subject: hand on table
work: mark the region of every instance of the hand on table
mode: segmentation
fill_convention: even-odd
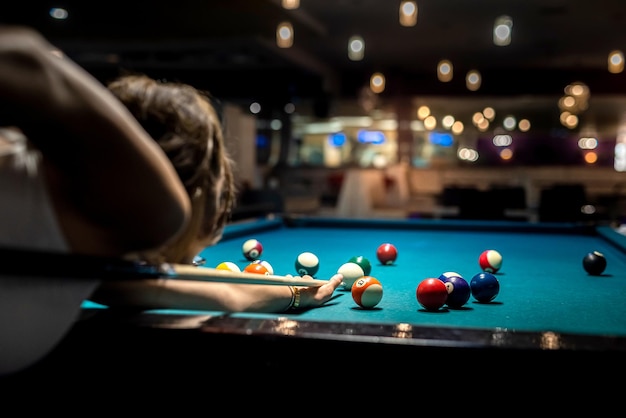
[[[320,306],[326,303],[332,296],[334,292],[342,282],[343,278],[343,274],[337,273],[331,277],[327,283],[321,286],[306,287],[300,288],[300,308],[311,308]],[[302,278],[310,279],[314,278],[308,275],[304,275]]]

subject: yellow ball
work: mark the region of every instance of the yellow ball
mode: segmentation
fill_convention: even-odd
[[[220,270],[226,270],[234,272],[241,272],[241,270],[235,263],[231,262],[220,262],[222,263],[218,264],[216,268]]]

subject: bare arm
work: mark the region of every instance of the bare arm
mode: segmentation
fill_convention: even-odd
[[[76,250],[95,253],[116,254],[159,246],[180,230],[188,220],[190,209],[188,197],[177,175],[167,157],[122,104],[98,81],[70,60],[50,53],[53,47],[37,33],[26,28],[14,27],[0,27],[0,125],[18,127],[25,133],[31,143],[42,151],[54,201],[59,205],[60,223],[71,246]]]
[[[275,313],[284,312],[291,302],[292,293],[288,286],[235,284],[225,283],[189,281],[174,279],[160,279],[123,282],[111,282],[102,284],[90,299],[95,302],[110,306],[134,306],[147,309],[153,308],[203,310],[212,310],[234,312],[266,312]],[[318,307],[326,303],[340,284],[343,278],[342,274],[336,274],[324,285],[317,287],[301,287],[300,308],[311,308]]]

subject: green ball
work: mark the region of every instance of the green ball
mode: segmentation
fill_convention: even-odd
[[[366,257],[362,256],[354,256],[349,259],[348,262],[352,262],[357,264],[361,267],[363,271],[366,276],[370,275],[372,267],[370,262]]]
[[[318,271],[320,266],[320,262],[318,257],[314,253],[310,252],[304,252],[299,254],[295,261],[295,268],[298,275],[302,276],[307,275],[314,276]]]

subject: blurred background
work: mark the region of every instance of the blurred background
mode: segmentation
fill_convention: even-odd
[[[626,218],[626,74],[623,67],[626,48],[626,3],[622,0],[470,0],[292,0],[134,1],[19,1],[3,6],[0,23],[32,25],[62,51],[103,82],[127,72],[144,73],[156,78],[189,83],[212,94],[220,103],[229,149],[237,162],[240,203],[233,221],[279,212],[340,217],[500,219],[521,221],[598,222],[620,226]]]

